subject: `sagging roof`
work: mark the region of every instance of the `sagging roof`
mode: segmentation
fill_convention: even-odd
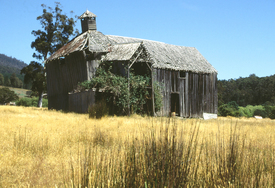
[[[46,63],[53,60],[58,58],[63,57],[77,51],[82,51],[87,49],[91,52],[108,52],[108,46],[110,46],[113,42],[106,36],[100,32],[95,30],[90,30],[88,31],[83,33],[76,37],[68,43],[62,47],[53,54],[45,61]]]
[[[74,39],[60,49],[51,56],[46,62],[53,60],[60,57],[65,56],[75,51],[82,51],[87,49],[91,52],[105,52],[106,54],[102,59],[105,61],[125,61],[130,60],[140,47],[141,45],[144,49],[144,52],[147,57],[154,68],[188,71],[200,73],[217,73],[217,71],[200,53],[197,49],[193,47],[189,47],[179,46],[168,44],[161,42],[139,39],[127,37],[116,36],[110,35],[105,35],[100,32],[96,31],[87,31]]]

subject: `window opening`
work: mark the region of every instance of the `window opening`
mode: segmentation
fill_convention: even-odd
[[[184,71],[180,71],[180,78],[185,78],[186,76],[186,72]]]

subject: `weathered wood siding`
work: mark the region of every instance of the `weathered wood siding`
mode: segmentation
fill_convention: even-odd
[[[87,65],[85,59],[83,52],[75,52],[63,59],[60,59],[49,62],[46,64],[47,78],[47,84],[48,100],[49,98],[48,104],[48,108],[51,109],[64,110],[68,110],[68,92],[69,92],[76,88],[77,84],[84,81],[88,79]]]
[[[185,73],[185,77],[180,77],[180,72],[171,70],[161,69],[154,69],[154,82],[160,82],[163,98],[163,106],[159,113],[159,114],[163,116],[167,116],[171,114],[171,109],[175,109],[171,105],[171,93],[175,97],[179,96],[179,116],[184,117],[202,117],[204,112],[207,113],[217,113],[217,101],[218,103],[217,94],[217,73],[207,74],[187,72]]]
[[[68,98],[69,102],[69,111],[71,111],[79,113],[87,113],[88,111],[89,106],[92,106],[90,105],[95,104],[95,91],[91,90],[87,90],[89,91],[85,91],[76,93],[69,94]]]
[[[97,69],[99,65],[99,60],[89,60],[86,62],[87,72],[87,76],[88,80],[91,80],[95,75]]]
[[[187,72],[181,75],[179,71],[163,69],[153,69],[153,82],[159,82],[160,84],[163,97],[163,106],[158,114],[162,116],[167,116],[176,109],[179,116],[184,117],[202,117],[204,112],[207,113],[217,113],[217,105],[218,101],[217,94],[217,73],[208,74]],[[92,79],[99,64],[99,60],[91,60],[87,61],[83,52],[74,52],[65,58],[49,62],[46,65],[47,74],[48,104],[48,109],[67,110],[83,113],[87,112],[88,106],[94,102],[94,94],[74,94],[70,95],[67,94],[77,87],[77,83]],[[178,97],[172,99],[171,97]]]
[[[193,85],[189,87],[189,100],[191,103],[189,104],[191,109],[190,114],[191,117],[202,117],[204,112],[207,113],[212,113],[217,114],[218,99],[217,94],[217,75],[216,73],[208,74],[202,74],[190,73],[189,76],[189,84]]]

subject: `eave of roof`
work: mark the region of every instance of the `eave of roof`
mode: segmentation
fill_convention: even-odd
[[[68,43],[62,47],[53,54],[45,61],[46,63],[53,60],[58,58],[63,57],[77,51],[82,51],[87,49],[91,52],[108,52],[108,46],[110,46],[113,42],[106,36],[100,32],[98,31],[91,31],[91,30],[81,34],[73,39]]]

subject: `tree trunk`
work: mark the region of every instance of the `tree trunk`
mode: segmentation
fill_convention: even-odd
[[[39,92],[39,97],[37,105],[37,107],[42,108],[42,102],[43,96],[43,92],[41,92],[40,94]]]

